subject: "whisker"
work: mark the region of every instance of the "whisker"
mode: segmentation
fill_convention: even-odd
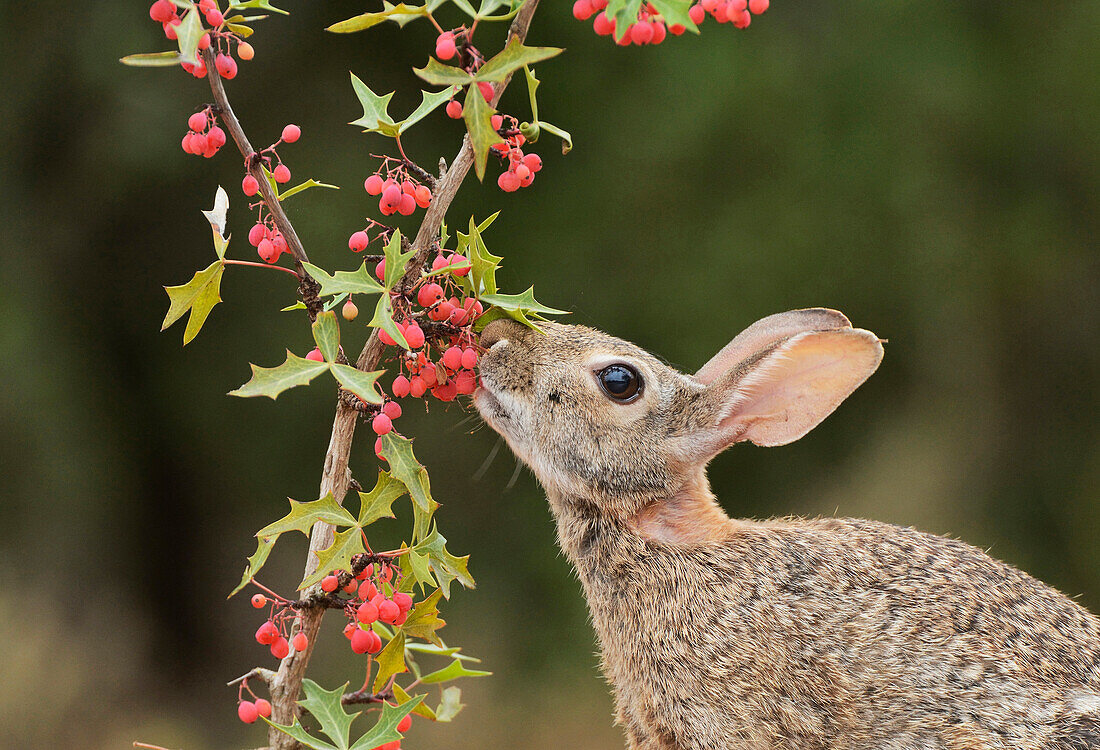
[[[515,485],[519,478],[521,470],[523,466],[522,462],[517,457],[516,462],[516,466],[511,478],[507,484],[504,491],[506,492],[511,490]]]
[[[487,457],[483,462],[479,469],[471,476],[474,481],[480,481],[499,452],[503,439],[498,436],[497,440]]]

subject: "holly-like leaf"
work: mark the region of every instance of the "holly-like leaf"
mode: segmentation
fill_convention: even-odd
[[[492,126],[491,118],[495,111],[486,101],[477,86],[472,85],[467,88],[463,109],[463,118],[466,124],[475,157],[475,170],[479,180],[483,180],[489,150],[492,145],[503,142],[502,138]]]
[[[276,537],[259,537],[257,549],[255,553],[248,558],[248,562],[240,583],[230,593],[227,598],[230,598],[240,591],[250,582],[263,566],[271,551],[276,541]]]
[[[441,696],[441,702],[435,711],[436,715],[436,720],[440,722],[450,722],[461,710],[465,706],[460,702],[461,696],[461,691],[459,687],[455,686],[450,686],[443,690]]]
[[[252,375],[250,381],[228,394],[241,397],[266,396],[274,400],[284,391],[290,388],[308,384],[312,379],[329,369],[330,365],[326,362],[317,362],[296,356],[288,350],[286,362],[273,368],[265,368],[250,364]]]
[[[386,267],[384,277],[385,290],[392,290],[403,277],[407,263],[415,256],[415,250],[410,250],[402,253],[402,236],[400,231],[395,231],[384,248],[384,254]]]
[[[474,79],[478,81],[501,82],[521,67],[554,57],[562,52],[562,48],[546,47],[529,47],[523,44],[519,37],[513,36],[504,49],[484,64],[475,74]]]
[[[394,518],[392,503],[407,491],[405,486],[400,481],[393,479],[386,471],[380,471],[375,487],[369,492],[359,492],[360,509],[357,523],[360,527],[364,527],[382,518]]]
[[[184,345],[192,341],[201,329],[213,307],[221,301],[220,292],[220,284],[224,270],[224,266],[220,258],[203,270],[195,273],[191,281],[182,285],[164,287],[170,299],[170,307],[162,323],[162,331],[169,327],[187,312],[190,311],[183,338]]]
[[[301,684],[306,697],[299,700],[299,705],[310,713],[320,726],[321,732],[328,736],[339,750],[344,750],[350,746],[350,726],[359,713],[349,714],[345,711],[341,700],[348,687],[348,683],[332,691],[327,691],[311,680],[305,678]]]
[[[292,725],[281,725],[271,721],[268,717],[263,717],[265,722],[296,740],[304,746],[313,750],[341,750],[336,746],[331,744],[310,735],[300,723],[299,719],[295,718]]]
[[[425,68],[413,69],[414,74],[431,85],[444,86],[450,86],[455,85],[464,86],[470,83],[475,78],[461,68],[450,65],[445,65],[434,58],[430,58]]]
[[[285,15],[289,15],[289,13],[270,4],[269,0],[247,0],[243,2],[236,2],[230,3],[227,10],[258,9],[269,11]]]
[[[523,0],[481,0],[481,4],[477,11],[475,16],[478,20],[501,21],[511,19],[523,4]],[[507,13],[495,16],[492,14],[499,9],[507,6],[509,9]]]
[[[214,205],[211,210],[202,212],[210,224],[212,229],[215,252],[219,259],[224,258],[228,240],[225,235],[226,223],[226,217],[229,204],[228,194],[220,185],[217,190]]]
[[[699,33],[698,27],[690,17],[689,10],[695,0],[649,0],[650,4],[654,7],[668,25],[681,25],[693,33]]]
[[[418,17],[423,17],[427,15],[427,9],[422,6],[410,6],[404,3],[393,5],[386,2],[383,11],[364,13],[329,26],[326,30],[335,33],[353,33],[365,30],[388,20],[407,22]]]
[[[471,216],[469,235],[459,234],[460,247],[465,244],[466,256],[470,259],[472,267],[470,277],[473,293],[477,296],[485,294],[494,294],[498,291],[495,275],[503,259],[501,256],[495,256],[488,251],[481,234],[483,230],[481,226],[475,226]],[[488,219],[484,224],[487,226],[492,222]]]
[[[311,178],[304,182],[279,194],[279,200],[280,202],[292,196],[312,188],[317,187],[339,190],[339,186],[320,182]]]
[[[466,588],[475,588],[475,582],[468,570],[468,564],[469,556],[457,557],[451,554],[446,548],[446,539],[439,533],[437,529],[433,529],[427,538],[412,547],[414,551],[423,554],[427,554],[431,562],[433,572],[439,583],[441,591],[445,597],[449,599],[450,582],[457,580]]]
[[[545,315],[557,315],[568,314],[568,312],[545,306],[535,300],[532,287],[520,294],[481,294],[480,299],[508,312],[515,311],[521,311],[525,313],[530,313],[538,317]]]
[[[380,97],[352,72],[351,79],[354,91],[364,110],[364,115],[348,124],[361,126],[365,131],[378,132],[394,138],[399,132],[396,124],[387,111],[393,92]]]
[[[408,671],[405,663],[404,654],[405,635],[404,631],[398,631],[375,658],[379,668],[374,683],[374,692],[378,691],[385,686],[390,677]]]
[[[324,522],[339,526],[354,526],[357,522],[350,512],[336,502],[331,492],[316,501],[302,502],[289,499],[291,510],[286,516],[262,528],[256,535],[259,539],[269,538],[273,539],[286,532],[299,531],[308,536],[314,524]]]
[[[436,721],[436,713],[428,706],[421,701],[411,712],[433,721]],[[401,686],[395,683],[392,688],[395,698],[399,704],[403,704],[413,699]],[[424,695],[415,696],[423,701],[426,696]]]
[[[399,345],[406,349],[411,349],[401,330],[397,326],[393,318],[392,304],[388,292],[380,296],[376,305],[374,314],[368,325],[383,330]]]
[[[431,572],[429,556],[410,550],[402,557],[406,560],[402,565],[402,569],[407,571],[410,575],[406,580],[414,585],[419,583],[422,591],[425,587],[438,588],[438,584]]]
[[[180,62],[194,65],[203,64],[199,59],[197,54],[199,42],[205,31],[197,10],[193,9],[184,16],[181,23],[175,27],[180,54]]]
[[[387,743],[400,740],[403,736],[397,730],[398,723],[417,708],[423,700],[424,696],[420,695],[412,698],[398,706],[392,706],[386,703],[382,703],[382,713],[376,725],[366,734],[359,738],[350,750],[371,750]]]
[[[325,311],[318,315],[311,327],[315,342],[326,362],[333,362],[336,358],[339,349],[340,339],[340,334],[335,312]]]
[[[488,676],[493,673],[487,671],[467,669],[462,662],[462,660],[455,659],[450,665],[434,672],[422,676],[419,681],[423,684],[431,684],[440,683],[464,677],[473,677]]]
[[[412,441],[391,431],[382,437],[381,452],[389,464],[391,476],[403,483],[407,488],[414,503],[425,511],[432,511],[439,506],[432,498],[427,470],[417,460],[412,449]]]
[[[310,263],[302,264],[308,273],[321,284],[321,296],[335,295],[344,293],[369,294],[381,292],[383,288],[367,268],[366,261],[355,271],[336,271],[331,275],[323,269]]]
[[[414,124],[451,99],[455,92],[455,87],[449,87],[437,92],[422,91],[422,100],[420,105],[404,120],[398,124],[399,133],[403,133]]]
[[[342,388],[352,393],[366,403],[375,404],[383,404],[383,398],[376,388],[376,382],[384,374],[385,370],[365,372],[351,366],[337,363],[332,363],[331,368],[332,374],[340,384]]]
[[[410,637],[422,638],[438,646],[443,645],[435,632],[444,626],[445,622],[439,618],[438,604],[442,594],[442,590],[438,589],[428,597],[415,605],[409,613],[405,623],[401,626],[401,630]]]
[[[332,571],[337,569],[350,570],[354,555],[365,553],[362,530],[356,525],[344,531],[335,533],[333,544],[327,548],[317,552],[318,564],[316,570],[304,578],[297,590],[303,590],[318,582]]]
[[[178,66],[181,61],[179,53],[172,51],[165,52],[133,54],[120,58],[120,62],[128,66],[141,67],[163,67]]]

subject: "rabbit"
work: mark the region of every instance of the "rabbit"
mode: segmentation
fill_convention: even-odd
[[[751,325],[692,376],[679,373],[637,346],[588,327],[539,322],[538,331],[504,317],[484,329],[476,409],[541,481],[556,522],[559,544],[578,574],[601,646],[601,667],[614,692],[617,718],[631,750],[803,750],[817,749],[900,750],[1100,749],[1100,619],[1054,589],[960,541],[874,521],[835,518],[731,520],[709,489],[705,468],[711,458],[737,441],[775,447],[797,440],[819,423],[876,370],[883,356],[882,341],[835,310],[816,308],[776,314]]]

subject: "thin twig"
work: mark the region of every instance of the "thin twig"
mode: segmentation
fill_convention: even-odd
[[[232,265],[248,266],[262,268],[268,268],[285,272],[293,276],[297,279],[299,275],[292,269],[278,265],[231,259],[223,259],[223,264]]]
[[[269,669],[257,667],[251,670],[247,673],[226,683],[227,687],[239,684],[248,679],[257,678],[266,683],[270,683],[275,673]]]

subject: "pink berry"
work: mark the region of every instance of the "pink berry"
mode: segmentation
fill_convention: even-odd
[[[379,619],[384,622],[391,623],[401,614],[400,609],[396,603],[389,599],[385,599],[378,606]]]
[[[259,189],[259,184],[256,178],[249,174],[242,179],[242,190],[247,197],[255,196]]]
[[[248,234],[248,241],[252,246],[257,247],[261,241],[266,237],[266,226],[262,223],[258,223],[251,227]]]
[[[498,131],[502,129],[503,125],[503,115],[496,114],[491,116],[491,126],[493,130]]]
[[[413,196],[403,192],[398,205],[398,210],[401,215],[406,216],[411,215],[415,212],[417,205],[415,198]]]
[[[461,119],[463,115],[463,108],[462,103],[456,100],[451,100],[446,106],[446,115],[452,119]]]
[[[385,435],[392,431],[392,421],[389,416],[381,412],[372,419],[372,428],[375,433],[380,436]]]
[[[637,45],[643,45],[651,42],[654,34],[652,25],[647,22],[638,22],[633,25],[630,30],[631,41]]]
[[[651,25],[653,29],[653,37],[650,43],[655,45],[660,44],[664,41],[667,35],[667,27],[662,23],[656,22],[652,22]]]
[[[254,47],[250,44],[242,41],[238,43],[237,52],[238,55],[241,60],[248,61],[254,59],[255,53]]]
[[[308,353],[305,358],[312,361],[319,362],[325,361],[324,360],[323,356],[319,349],[315,347],[315,348]]]
[[[267,263],[272,264],[278,260],[279,254],[273,241],[265,238],[257,245],[257,250],[259,257]]]
[[[404,334],[407,342],[412,349],[417,349],[424,345],[425,341],[425,335],[422,330],[417,324],[413,323],[405,329]]]
[[[453,382],[439,385],[432,389],[433,395],[441,401],[448,402],[453,400],[456,396],[458,392],[457,387]]]
[[[491,102],[494,92],[493,85],[488,82],[482,81],[477,84],[480,91],[486,102]]]
[[[673,24],[668,27],[668,31],[675,36],[679,36],[683,35],[686,31],[686,27],[681,24]]]
[[[265,621],[258,629],[255,634],[255,638],[258,643],[262,645],[269,645],[274,642],[278,635],[278,630],[272,621]]]
[[[238,716],[241,721],[248,724],[254,723],[257,719],[259,715],[256,705],[249,701],[242,701],[238,707]]]
[[[407,714],[406,716],[401,719],[397,726],[397,731],[401,733],[407,732],[410,728],[412,723],[412,719],[411,714]]]
[[[749,0],[748,7],[752,14],[758,15],[764,13],[769,8],[770,0]]]
[[[251,601],[252,606],[257,609],[262,608],[266,605],[267,601],[266,597],[262,594],[258,593],[252,596]]]
[[[601,13],[594,18],[593,26],[595,33],[600,36],[607,36],[612,34],[615,28],[615,24],[613,20],[609,18],[606,14]]]
[[[368,646],[368,653],[374,654],[381,650],[382,646],[381,638],[371,630],[368,634],[370,637],[370,642]]]
[[[744,29],[749,27],[752,18],[749,11],[745,10],[740,12],[737,16],[732,19],[734,26],[739,29]]]
[[[537,154],[526,154],[522,160],[522,164],[528,168],[533,173],[537,173],[542,169],[543,165],[541,157]]]
[[[457,370],[461,368],[462,358],[463,354],[461,349],[456,346],[451,346],[443,353],[442,360],[444,366],[453,371]]]
[[[477,351],[471,347],[463,350],[461,357],[461,367],[468,370],[472,370],[477,366],[478,358]]]
[[[406,612],[410,610],[412,606],[412,597],[408,593],[398,592],[393,595],[392,599],[398,606],[401,612]]]
[[[328,593],[335,592],[339,586],[339,580],[337,576],[333,575],[328,575],[322,579],[320,586],[322,590]]]
[[[515,192],[521,187],[521,179],[512,171],[504,171],[498,178],[498,186],[505,192]]]
[[[215,8],[213,8],[206,11],[204,14],[207,23],[214,27],[220,26],[224,20],[223,14]]]
[[[385,263],[385,259],[383,259],[377,263],[374,272],[376,277],[381,281],[385,281],[385,272],[386,268]]]
[[[454,380],[454,385],[458,394],[469,395],[475,391],[477,383],[475,373],[468,371],[464,371],[457,374]]]
[[[422,208],[426,208],[431,204],[432,196],[431,190],[427,186],[421,185],[415,188],[414,197],[417,205]]]
[[[576,0],[573,6],[573,15],[578,20],[584,21],[591,17],[595,11],[590,0]]]
[[[272,712],[272,706],[266,699],[258,698],[255,702],[255,706],[258,714],[260,717],[269,718]]]
[[[308,646],[308,638],[304,633],[300,632],[293,636],[291,643],[296,652],[302,652],[306,650]]]
[[[378,595],[378,591],[374,584],[369,580],[364,580],[359,586],[358,591],[358,595],[364,602],[368,602]]]
[[[157,0],[151,6],[149,10],[149,14],[152,20],[156,21],[163,24],[171,20],[175,15],[175,6],[168,0]]]
[[[292,124],[288,124],[283,129],[281,136],[282,140],[287,143],[293,143],[300,139],[301,131],[299,126]]]
[[[456,270],[452,271],[453,275],[461,277],[468,275],[472,267],[468,260],[465,256],[456,253],[450,256],[448,260],[450,265],[459,266]]]
[[[351,635],[351,648],[354,653],[363,654],[368,652],[372,643],[371,635],[374,635],[372,631],[357,628]]]
[[[291,172],[284,164],[280,164],[273,170],[272,175],[276,182],[280,184],[284,184],[290,181],[291,177]]]
[[[391,209],[396,210],[399,206],[404,193],[398,185],[392,184],[384,189],[381,195],[381,200],[380,205]]]
[[[188,120],[188,127],[195,132],[201,132],[206,129],[208,121],[207,117],[204,111],[200,111],[192,114]]]
[[[437,38],[435,50],[436,57],[441,60],[449,60],[455,56],[456,52],[456,47],[453,33],[449,32],[444,32]]]
[[[420,306],[427,308],[443,297],[443,289],[438,283],[429,283],[422,286],[417,293],[417,300]]]
[[[514,172],[516,177],[520,180],[521,184],[525,180],[531,175],[531,171],[525,164],[521,163],[516,166]]]
[[[405,375],[399,375],[394,380],[391,389],[395,397],[399,398],[403,398],[409,394],[410,390],[410,381]]]
[[[691,20],[697,25],[701,24],[705,18],[706,12],[702,5],[696,4],[691,7],[688,12]]]
[[[361,252],[366,249],[369,243],[369,237],[365,231],[357,231],[350,236],[348,244],[349,248],[350,249],[355,252]]]
[[[233,58],[220,52],[215,59],[215,67],[220,76],[226,79],[233,79],[237,73],[237,63]]]
[[[365,179],[364,188],[368,194],[373,196],[380,195],[384,188],[384,183],[380,175],[374,174]]]
[[[392,420],[399,419],[402,413],[402,409],[400,405],[394,401],[387,401],[382,408],[382,412]]]
[[[207,139],[208,145],[214,145],[215,149],[225,145],[227,138],[223,129],[218,126],[213,126],[207,134]]]
[[[379,614],[377,607],[369,601],[366,601],[359,606],[356,612],[357,621],[366,625],[369,625],[378,620]]]
[[[432,271],[437,271],[447,266],[448,264],[447,256],[441,253],[434,258],[432,264]]]
[[[278,659],[283,659],[289,654],[290,648],[288,640],[284,637],[280,636],[270,645],[270,651],[273,656]]]

